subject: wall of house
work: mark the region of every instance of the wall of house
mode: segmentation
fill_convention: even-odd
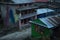
[[[5,18],[6,14],[6,5],[1,5],[2,17],[3,18]]]
[[[15,21],[15,18],[16,16],[15,15],[16,15],[16,6],[11,6],[9,5],[9,8],[7,8],[7,5],[1,5],[2,17],[4,21],[4,23],[6,25],[6,20],[9,20],[9,22],[7,23],[12,24],[13,21]],[[12,10],[12,12],[13,14],[10,14],[11,12],[10,10]],[[6,15],[7,14],[7,9],[8,9],[8,15]],[[9,16],[8,18],[7,16]],[[6,17],[7,17],[7,18]],[[13,18],[12,17],[13,17]],[[11,21],[12,20],[12,21]]]

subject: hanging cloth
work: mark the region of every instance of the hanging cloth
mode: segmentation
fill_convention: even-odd
[[[12,23],[14,24],[15,22],[14,13],[13,15],[13,10],[11,8],[9,11],[9,14],[11,22]]]

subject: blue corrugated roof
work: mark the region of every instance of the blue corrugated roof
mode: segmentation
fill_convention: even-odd
[[[26,3],[34,2],[34,0],[12,0],[13,2],[17,4]]]

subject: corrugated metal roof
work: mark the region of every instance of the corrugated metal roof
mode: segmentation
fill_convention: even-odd
[[[30,3],[35,1],[33,0],[11,0],[15,3],[17,4],[26,3]]]
[[[4,0],[7,1],[7,2],[0,2],[0,3],[3,3],[3,4],[23,4],[23,3],[32,3],[32,2],[47,2],[47,0],[8,0],[8,1],[7,0]],[[8,2],[8,1],[10,1]]]
[[[33,0],[36,2],[48,2],[48,0]]]

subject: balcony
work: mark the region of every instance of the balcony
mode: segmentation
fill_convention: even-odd
[[[42,6],[46,4],[38,4],[40,5],[36,5],[25,7],[18,8],[17,10],[21,11],[26,10],[33,9],[40,8],[38,7]]]
[[[36,16],[38,14],[35,12],[33,13],[28,14],[21,16],[20,20],[21,19],[24,19],[29,18],[33,16]]]

